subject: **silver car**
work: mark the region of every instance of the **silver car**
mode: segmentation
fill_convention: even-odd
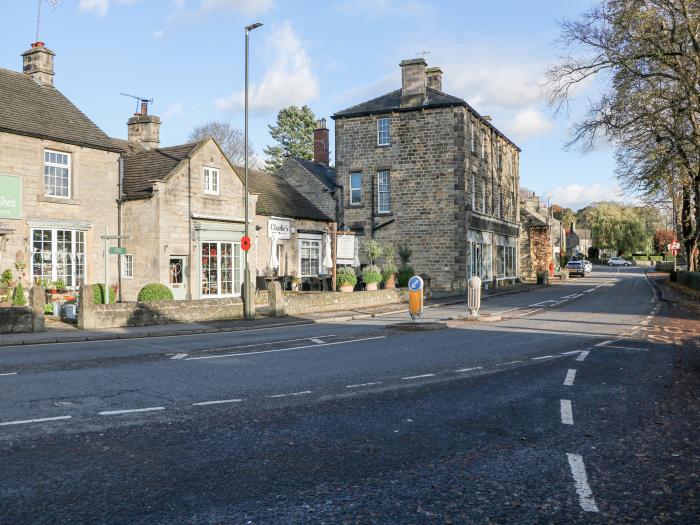
[[[612,267],[615,266],[622,266],[627,267],[631,266],[631,262],[621,257],[611,257],[608,261],[608,265]]]
[[[578,274],[585,278],[587,271],[582,261],[569,261],[566,266],[566,268],[569,272],[569,276],[570,275]]]

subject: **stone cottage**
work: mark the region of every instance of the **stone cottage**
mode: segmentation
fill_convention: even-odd
[[[520,149],[490,122],[490,118],[481,115],[464,100],[442,92],[442,71],[438,68],[428,68],[425,60],[421,58],[401,61],[402,88],[334,114],[337,183],[343,187],[343,217],[345,225],[359,235],[397,244],[405,244],[413,248],[412,265],[417,273],[426,272],[431,276],[433,289],[454,292],[464,290],[469,276],[478,275],[488,287],[518,279],[518,254],[519,219],[518,202]]]
[[[122,242],[127,251],[123,257],[121,281],[125,300],[134,300],[142,287],[150,282],[168,284],[177,300],[239,296],[243,280],[244,257],[240,242],[244,232],[243,169],[232,166],[215,141],[211,138],[195,143],[159,148],[160,119],[147,114],[145,106],[141,112],[130,119],[128,125],[129,137],[124,146],[123,190],[121,214],[122,231],[131,237]],[[283,271],[302,275],[320,255],[312,249],[301,250],[301,245],[321,248],[321,240],[331,220],[292,187],[268,174],[249,170],[249,231],[253,242],[248,256],[252,275],[271,273],[268,267],[271,247],[267,233],[276,230],[279,241],[277,254],[283,261]],[[317,266],[313,275],[318,275],[323,270]]]
[[[17,72],[0,68],[0,272],[9,269],[27,286],[34,283],[50,284],[60,280],[70,289],[77,289],[81,283],[104,282],[104,242],[99,238],[106,233],[117,234],[117,201],[119,197],[119,147],[54,86],[54,53],[41,42],[36,42],[23,55],[23,71]],[[110,281],[116,278],[116,255],[112,263]]]
[[[550,263],[554,263],[555,268],[559,268],[561,254],[566,253],[565,237],[561,221],[552,217],[550,209],[540,203],[540,198],[533,195],[522,200],[520,207],[521,225],[520,248],[520,270],[521,278],[525,280],[536,279],[537,273],[549,271]]]
[[[566,253],[569,258],[588,258],[588,249],[593,246],[592,237],[590,230],[582,228],[577,228],[573,221],[566,233]]]
[[[288,158],[275,174],[286,181],[314,203],[325,215],[335,218],[335,222],[342,227],[342,209],[343,201],[342,192],[343,188],[336,183],[336,174],[335,169],[329,166],[329,133],[325,119],[320,119],[314,131],[314,160],[307,160],[292,156]]]

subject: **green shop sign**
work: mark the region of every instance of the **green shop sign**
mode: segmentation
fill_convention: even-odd
[[[21,182],[21,177],[13,176],[0,175],[0,219],[20,219],[22,214],[21,207],[22,196],[21,191],[22,187]]]

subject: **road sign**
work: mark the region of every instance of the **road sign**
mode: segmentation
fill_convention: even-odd
[[[675,250],[676,252],[680,250],[680,243],[674,240],[672,243],[668,244],[668,248],[670,251],[674,251]]]
[[[423,281],[421,277],[417,276],[412,276],[408,282],[409,294],[409,313],[414,321],[422,315],[423,307]]]
[[[127,251],[125,247],[110,247],[108,252],[112,255],[124,255],[128,252]]]
[[[247,252],[251,247],[251,240],[249,236],[243,236],[241,239],[241,249]]]

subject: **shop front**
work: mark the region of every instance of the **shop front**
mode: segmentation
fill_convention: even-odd
[[[195,281],[197,288],[193,296],[202,299],[240,296],[243,282],[244,259],[241,243],[244,227],[243,223],[219,223],[195,222],[196,258],[197,265],[196,274],[200,277]],[[172,270],[173,266],[183,262],[176,257],[171,257],[171,283],[173,278]]]

